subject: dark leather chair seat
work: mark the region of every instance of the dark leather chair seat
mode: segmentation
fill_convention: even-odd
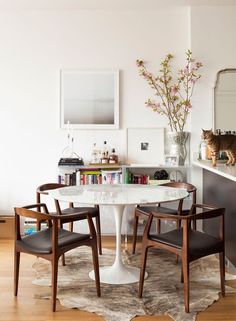
[[[203,256],[218,252],[223,251],[224,243],[223,241],[212,236],[208,234],[200,232],[201,231],[189,230],[189,255],[194,256]],[[152,240],[181,249],[183,246],[183,228],[177,230],[172,230],[172,231],[160,234],[151,235],[148,237]]]
[[[43,230],[32,235],[28,235],[19,240],[16,241],[17,245],[26,250],[30,252],[32,252],[40,254],[47,254],[52,253],[52,229],[50,228],[51,229]],[[58,248],[61,248],[67,245],[86,240],[90,238],[90,234],[81,234],[68,231],[63,229],[59,229],[58,232]]]

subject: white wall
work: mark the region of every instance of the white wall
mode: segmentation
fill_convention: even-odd
[[[145,100],[153,93],[143,79],[139,77],[135,63],[137,58],[141,58],[150,63],[151,70],[158,70],[160,61],[169,51],[176,56],[176,66],[182,66],[185,59],[184,53],[189,46],[189,9],[185,7],[170,7],[147,11],[101,11],[97,10],[85,11],[55,11],[51,10],[25,11],[1,11],[0,16],[0,114],[1,124],[0,128],[1,148],[0,166],[1,172],[0,214],[12,213],[14,206],[19,206],[35,202],[35,190],[36,186],[46,182],[55,181],[57,176],[57,163],[66,144],[66,133],[59,128],[59,69],[120,69],[120,130],[79,130],[75,132],[75,151],[88,162],[90,158],[92,143],[102,144],[103,140],[107,140],[110,147],[115,147],[124,161],[126,150],[126,127],[159,127],[167,125],[166,120],[144,107]]]
[[[235,39],[236,21],[236,6],[196,6],[191,8],[191,47],[194,54],[197,57],[201,60],[204,66],[202,70],[202,78],[195,93],[194,100],[194,108],[192,108],[191,127],[191,147],[192,151],[197,151],[199,145],[201,133],[201,128],[205,129],[209,129],[213,127],[213,89],[215,84],[217,72],[222,69],[227,68],[236,68],[236,43]],[[193,171],[193,183],[197,185],[201,192],[201,170],[196,167]]]

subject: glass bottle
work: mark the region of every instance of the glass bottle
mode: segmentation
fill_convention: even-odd
[[[96,164],[100,162],[100,152],[98,148],[96,147],[96,143],[93,144],[93,145],[91,157],[91,162],[89,163],[94,164]]]
[[[207,145],[205,141],[203,141],[205,140],[201,141],[200,149],[201,159],[203,160],[207,160]]]
[[[115,149],[113,147],[112,152],[109,157],[109,163],[112,164],[117,164],[118,162],[118,157],[115,153]]]
[[[102,156],[101,161],[102,164],[107,164],[109,161],[108,152],[107,145],[107,141],[104,141],[103,146]]]

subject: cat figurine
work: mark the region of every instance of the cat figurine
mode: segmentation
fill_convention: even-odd
[[[226,165],[235,165],[236,161],[236,135],[226,134],[228,135],[215,135],[212,130],[206,130],[202,129],[203,132],[202,135],[203,140],[207,143],[207,145],[211,152],[212,160],[212,166],[216,166],[217,162],[217,153],[221,151],[225,151],[227,155],[228,159]]]

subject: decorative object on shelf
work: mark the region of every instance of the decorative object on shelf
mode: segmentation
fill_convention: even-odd
[[[160,165],[164,163],[164,128],[127,128],[127,162],[131,164],[135,163],[136,164],[151,164]]]
[[[183,131],[177,132],[173,132],[173,131],[167,133],[167,136],[170,143],[170,155],[172,155],[172,158],[175,157],[178,159],[178,163],[174,164],[175,165],[184,165],[187,155],[186,141],[187,141],[189,134],[188,132]]]
[[[97,148],[96,143],[94,143],[93,146],[91,158],[90,164],[96,164],[100,163],[101,156],[101,152],[100,149]]]
[[[165,165],[168,166],[178,166],[179,164],[179,157],[176,155],[165,155]]]
[[[168,176],[168,173],[163,169],[164,170],[159,170],[154,173],[154,179],[159,180],[167,180]]]
[[[84,165],[83,159],[79,157],[75,158],[60,158],[59,163],[58,161],[58,166],[79,166]]]
[[[173,170],[175,171],[171,171],[169,176],[171,181],[176,182],[182,182],[184,181],[184,177],[183,173],[179,170]]]
[[[207,160],[207,145],[205,141],[203,140],[201,140],[199,147],[199,159],[203,160]]]
[[[75,157],[79,159],[83,159],[79,157],[77,153],[74,152],[74,140],[73,129],[72,129],[69,121],[67,121],[67,144],[65,148],[63,149],[62,154],[63,158],[61,159],[67,159]]]
[[[220,151],[225,151],[227,155],[228,159],[226,165],[235,165],[236,161],[236,135],[229,134],[223,135],[215,135],[212,130],[201,130],[203,131],[202,136],[203,140],[205,141],[208,147],[211,151],[212,159],[212,166],[216,167],[217,163],[217,155],[218,155]]]
[[[112,148],[112,152],[109,157],[109,164],[118,164],[118,154],[117,156],[114,148]]]
[[[187,120],[189,114],[192,107],[191,100],[195,84],[202,75],[198,75],[198,69],[202,67],[202,62],[197,62],[192,57],[192,51],[187,50],[186,55],[187,65],[178,71],[176,80],[173,79],[172,70],[170,63],[173,58],[173,54],[168,54],[162,62],[161,60],[161,69],[159,70],[160,74],[155,76],[148,71],[143,60],[136,60],[140,75],[146,79],[148,83],[154,90],[157,97],[159,97],[159,103],[149,98],[145,104],[147,107],[152,109],[155,112],[161,115],[165,115],[168,119],[168,123],[171,132],[179,133],[178,132],[183,133]],[[186,158],[186,149],[182,146],[184,146],[188,137],[184,136],[186,134],[182,134],[175,139],[171,154],[175,152],[179,156],[179,165],[183,165]],[[180,147],[177,147],[178,143]]]
[[[103,164],[108,164],[109,160],[109,154],[107,146],[107,141],[104,141],[103,145],[103,149],[102,153],[101,162]]]

